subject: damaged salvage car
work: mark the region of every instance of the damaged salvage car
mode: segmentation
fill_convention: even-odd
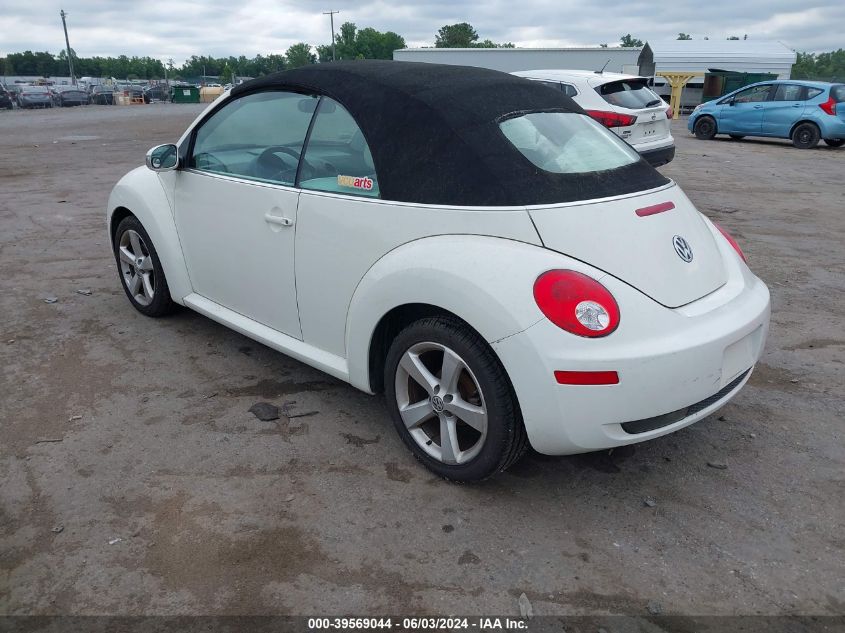
[[[530,444],[537,452],[555,455],[594,451],[643,441],[676,431],[715,412],[744,387],[763,348],[769,324],[769,291],[750,270],[735,239],[696,210],[678,186],[651,167],[627,144],[589,116],[569,97],[535,82],[488,69],[386,61],[357,61],[316,65],[270,75],[239,85],[210,105],[176,143],[151,148],[145,165],[123,176],[108,198],[108,226],[121,282],[132,306],[148,316],[163,316],[180,304],[369,393],[383,393],[396,430],[416,457],[436,474],[457,481],[481,480],[512,465]]]

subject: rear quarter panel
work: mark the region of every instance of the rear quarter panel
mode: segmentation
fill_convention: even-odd
[[[296,284],[303,341],[339,356],[346,356],[345,324],[352,296],[370,269],[389,253],[409,243],[436,235],[483,235],[504,238],[496,243],[506,243],[511,240],[539,245],[540,241],[525,208],[464,208],[437,206],[420,206],[355,197],[303,191],[299,201],[296,230]],[[479,267],[493,263],[467,260],[459,250],[453,253],[415,250],[418,261],[391,260],[418,273],[428,270],[438,270],[445,264],[455,264],[462,269],[466,282],[470,282]],[[422,285],[437,282],[428,277],[404,277],[408,287],[402,296],[417,297],[411,302],[421,302],[426,292]],[[493,260],[504,255],[492,255]]]
[[[372,266],[358,285],[350,303],[346,334],[349,380],[352,385],[366,391],[370,391],[369,368],[369,350],[374,330],[382,317],[395,307],[413,303],[424,303],[445,309],[467,322],[489,343],[504,339],[526,329],[544,318],[533,297],[533,283],[542,272],[557,268],[567,268],[602,279],[602,273],[585,264],[538,246],[512,240],[473,235],[441,235],[415,240],[391,251]]]

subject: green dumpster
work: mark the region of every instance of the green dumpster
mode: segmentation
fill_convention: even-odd
[[[744,86],[759,82],[777,79],[777,75],[769,73],[747,73],[731,71],[711,70],[706,73],[703,87],[702,102],[706,102],[720,97]]]
[[[200,103],[200,92],[199,87],[192,85],[178,85],[171,88],[170,100],[174,103]]]

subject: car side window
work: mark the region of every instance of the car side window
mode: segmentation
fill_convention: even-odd
[[[196,134],[188,166],[198,170],[277,184],[294,185],[306,134],[318,102],[318,97],[288,92],[270,91],[250,94],[233,100],[222,107],[201,125]]]
[[[734,103],[749,103],[762,102],[768,100],[772,85],[761,85],[752,87],[737,93],[734,97]]]
[[[327,97],[323,97],[318,107],[300,169],[299,186],[306,189],[379,198],[378,180],[371,152],[364,136],[354,119],[342,105]]]
[[[806,94],[803,98],[804,100],[808,100],[813,98],[824,92],[822,89],[813,87],[806,87]],[[842,92],[842,99],[845,99],[845,89]]]
[[[561,85],[565,94],[570,97],[575,97],[578,93],[577,89],[572,85],[566,83],[562,83]]]
[[[774,97],[774,101],[797,101],[802,100],[802,96],[803,86],[792,84],[778,84]]]
[[[558,82],[542,80],[535,80],[536,82],[546,86],[553,89],[553,90],[560,91],[563,89],[561,84]]]

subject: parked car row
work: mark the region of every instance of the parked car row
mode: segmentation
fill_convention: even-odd
[[[24,84],[16,84],[9,86],[0,85],[0,108],[11,109],[15,107],[24,108],[45,108],[95,104],[96,105],[112,105],[118,102],[114,95],[122,94],[130,98],[143,99],[145,104],[158,100],[163,101],[169,98],[168,86],[158,85],[144,86],[128,83],[80,85],[63,85],[43,86]]]

